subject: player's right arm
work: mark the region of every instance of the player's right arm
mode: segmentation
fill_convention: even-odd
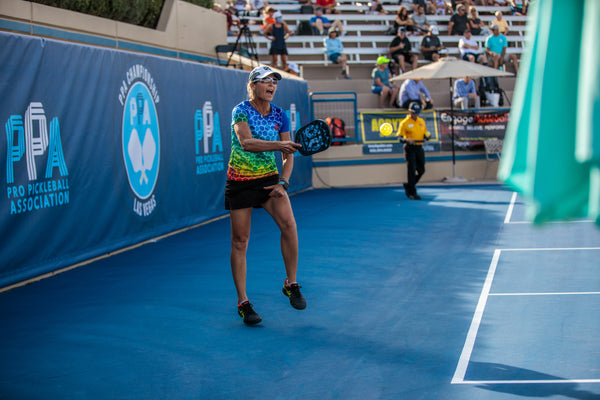
[[[252,137],[252,134],[248,123],[244,121],[239,121],[233,126],[241,146],[244,151],[253,152],[280,151],[283,153],[288,154],[294,153],[301,145],[298,144],[290,140],[276,141],[268,141]]]

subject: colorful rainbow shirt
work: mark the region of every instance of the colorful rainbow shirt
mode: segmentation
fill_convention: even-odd
[[[227,174],[228,179],[236,181],[243,181],[261,178],[277,174],[278,171],[275,159],[275,154],[273,151],[263,152],[250,152],[243,150],[234,129],[234,125],[239,122],[247,122],[250,128],[253,138],[269,141],[275,141],[280,140],[280,133],[289,132],[289,121],[285,111],[281,108],[271,104],[271,111],[269,115],[263,116],[251,105],[249,101],[244,101],[236,106],[232,112],[231,135],[232,140],[231,153]]]

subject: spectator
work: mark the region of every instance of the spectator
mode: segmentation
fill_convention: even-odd
[[[349,72],[349,69],[347,65],[347,55],[343,52],[344,48],[342,43],[338,36],[338,31],[333,27],[329,29],[329,34],[327,39],[325,39],[325,47],[328,58],[335,64],[341,64],[342,68],[341,75],[346,79],[351,79]]]
[[[233,36],[232,28],[233,26],[233,19],[231,15],[228,11],[224,10],[223,9],[221,5],[217,3],[214,3],[213,7],[213,11],[223,14],[226,16],[226,20],[227,34],[229,36]]]
[[[469,9],[468,26],[472,34],[477,36],[482,35],[488,36],[487,35],[491,34],[491,33],[484,24],[479,17],[478,12],[475,6],[471,6]]]
[[[290,62],[287,64],[288,68],[284,70],[286,72],[292,75],[299,76],[300,74],[300,69],[297,63],[293,62]]]
[[[343,32],[343,24],[338,20],[331,22],[328,18],[323,16],[323,9],[320,7],[315,7],[315,14],[309,21],[310,24],[313,30],[313,35],[324,35],[326,31],[333,27],[333,28],[337,29],[340,33]]]
[[[326,14],[340,14],[340,11],[335,9],[336,3],[337,5],[337,0],[316,0],[315,4],[323,9]]]
[[[488,60],[485,54],[481,53],[478,42],[472,39],[471,31],[467,30],[459,41],[459,48],[460,54],[462,59],[466,61],[479,63],[483,65],[487,65]]]
[[[383,6],[379,0],[372,0],[369,5],[369,7],[367,11],[366,10],[366,14],[375,15],[379,14],[383,15],[387,14],[387,12],[383,7]]]
[[[420,5],[424,7],[424,12],[425,10],[430,14],[434,14],[435,12],[435,8],[434,1],[432,0],[412,0],[412,9],[415,13]]]
[[[264,0],[248,0],[248,5],[249,11],[257,11],[258,13],[262,12],[265,7],[267,6],[267,2]]]
[[[439,32],[436,25],[430,27],[428,35],[424,36],[421,42],[420,50],[425,60],[432,61],[438,61],[440,57],[439,53],[444,47],[440,40],[438,36]]]
[[[451,6],[452,10],[457,10],[457,6],[460,5],[467,7],[475,4],[474,3],[472,0],[451,0]]]
[[[473,107],[472,108],[480,109],[480,99],[477,93],[475,83],[468,75],[462,79],[456,79],[453,92],[453,101],[455,106],[459,106],[461,109],[465,109],[470,108],[472,103]]]
[[[451,10],[449,10],[448,3],[444,0],[435,0],[435,4],[434,5],[436,10],[435,13],[437,15],[444,15],[451,14]]]
[[[234,0],[233,3],[234,6],[238,13],[247,11],[246,10],[247,4],[246,0]]]
[[[394,22],[394,35],[400,27],[404,27],[406,31],[407,35],[414,30],[414,24],[411,18],[409,17],[407,9],[405,6],[400,6],[397,12]]]
[[[420,3],[417,7],[417,11],[415,11],[411,17],[416,31],[420,35],[425,34],[429,31],[430,25],[427,18],[425,14],[425,9]]]
[[[489,59],[492,63],[494,68],[502,67],[505,63],[505,61],[512,61],[515,70],[515,74],[518,73],[518,59],[516,54],[507,54],[507,40],[505,36],[501,34],[497,25],[493,25],[491,28],[493,33],[486,39],[486,51]]]
[[[282,68],[285,72],[287,68],[287,56],[288,54],[285,40],[292,34],[286,22],[282,20],[282,13],[278,11],[274,13],[275,23],[268,26],[265,30],[264,36],[268,39],[272,41],[269,53],[272,57],[272,67],[277,67],[278,55],[281,59]]]
[[[409,79],[404,81],[400,89],[400,99],[399,103],[402,108],[408,109],[411,102],[416,102],[421,105],[426,109],[430,109],[433,108],[433,101],[427,89],[420,79],[411,80]],[[421,95],[423,95],[424,100],[421,100]]]
[[[405,28],[401,27],[398,31],[397,35],[391,42],[389,46],[388,50],[393,60],[399,65],[400,69],[399,73],[404,73],[406,70],[406,62],[410,63],[412,69],[416,69],[418,61],[418,57],[412,53],[411,48],[411,44],[410,40],[406,37],[406,33]]]
[[[469,24],[468,18],[466,14],[466,8],[463,4],[459,4],[456,9],[456,13],[452,15],[448,25],[448,33],[451,35],[463,35],[468,28],[468,22]]]
[[[275,19],[274,15],[276,11],[273,7],[269,6],[267,6],[263,11],[263,23],[261,27],[261,32],[264,36],[266,30],[268,26],[275,23]]]
[[[508,23],[504,18],[503,20],[503,15],[501,11],[499,10],[495,12],[495,16],[496,18],[492,21],[490,25],[496,25],[499,29],[500,34],[504,35],[508,35],[509,29]]]
[[[513,15],[522,16],[528,15],[527,14],[528,0],[510,0],[511,12],[512,11]]]
[[[389,96],[389,108],[394,107],[397,100],[399,89],[391,84],[390,83],[390,70],[388,67],[390,60],[383,56],[377,58],[377,65],[372,74],[373,79],[372,92],[380,95],[380,107],[384,108],[386,100]]]

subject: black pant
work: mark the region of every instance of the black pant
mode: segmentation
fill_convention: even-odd
[[[405,157],[407,164],[407,175],[408,181],[407,188],[412,192],[408,194],[415,194],[416,190],[415,186],[423,175],[425,171],[425,157],[423,148],[421,145],[417,145],[405,144]]]

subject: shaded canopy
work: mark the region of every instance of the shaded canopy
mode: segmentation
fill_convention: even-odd
[[[389,80],[392,81],[399,81],[409,79],[430,79],[459,78],[467,76],[474,77],[513,76],[513,74],[485,66],[475,63],[457,59],[453,57],[446,57],[434,62],[397,76]]]

